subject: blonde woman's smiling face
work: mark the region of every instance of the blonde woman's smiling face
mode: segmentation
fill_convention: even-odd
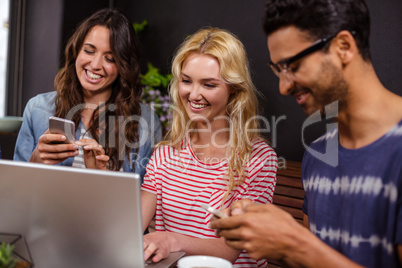
[[[185,108],[187,114],[192,121],[203,122],[207,121],[211,122],[219,116],[226,116],[226,107],[229,99],[230,93],[229,87],[222,78],[220,74],[220,64],[216,58],[208,55],[196,53],[191,53],[185,60],[182,66],[181,79],[179,85],[179,93],[182,103]]]

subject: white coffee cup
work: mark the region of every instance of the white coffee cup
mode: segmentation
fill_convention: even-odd
[[[178,262],[178,268],[233,268],[232,264],[228,261],[224,259],[216,257],[208,256],[188,256],[181,258]]]

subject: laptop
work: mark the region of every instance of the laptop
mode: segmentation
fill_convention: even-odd
[[[181,252],[170,254],[169,258],[155,264],[145,263],[143,257],[143,250],[140,195],[140,178],[138,174],[67,167],[0,160],[0,241],[13,244],[16,257],[31,264],[31,267],[44,268],[61,268],[82,267],[91,268],[174,267],[177,260],[185,254]]]

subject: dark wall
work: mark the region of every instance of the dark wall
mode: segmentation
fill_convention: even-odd
[[[304,150],[302,139],[301,126],[305,119],[302,109],[296,103],[293,97],[282,97],[278,91],[278,79],[272,74],[267,65],[269,61],[269,55],[266,46],[266,39],[260,23],[264,13],[264,0],[174,0],[169,1],[163,0],[117,0],[113,1],[101,0],[65,0],[63,4],[62,24],[59,34],[55,33],[52,38],[61,40],[63,44],[78,23],[96,10],[110,5],[123,10],[132,21],[140,22],[144,19],[149,20],[149,27],[139,35],[142,48],[142,66],[146,67],[146,62],[151,62],[163,72],[168,72],[172,55],[177,47],[187,35],[192,34],[201,27],[210,26],[224,28],[233,32],[243,41],[249,56],[254,81],[258,89],[263,95],[260,100],[264,115],[270,123],[270,131],[272,144],[279,156],[291,160],[301,161]],[[366,0],[371,11],[372,23],[371,47],[374,66],[381,80],[388,89],[402,96],[402,81],[401,77],[402,69],[402,17],[402,1],[394,0]],[[29,88],[24,93],[24,106],[27,99],[41,91],[49,91],[49,81],[53,81],[56,70],[54,63],[60,60],[52,58],[50,68],[43,68],[39,70],[35,62],[31,62],[31,70],[26,70],[25,74],[33,73],[46,84],[44,85],[30,77]],[[35,28],[31,35],[42,33],[40,40],[31,40],[29,46],[30,53],[38,53],[44,60],[55,55],[40,54],[42,50],[49,48],[49,41],[52,37],[43,34],[43,29]],[[42,9],[48,9],[51,5],[52,0],[37,0],[41,2],[49,2],[47,6],[35,9],[36,24],[50,27],[56,14],[49,14],[58,10],[54,8],[43,14]],[[319,135],[324,130],[324,125],[318,125],[307,128],[304,134],[307,143]],[[61,55],[63,48],[59,49]],[[32,60],[38,60],[35,56]]]
[[[22,102],[24,108],[26,103],[31,97],[43,92],[47,92],[53,90],[53,84],[54,78],[58,70],[59,54],[61,47],[60,41],[61,37],[60,27],[62,22],[63,14],[62,0],[37,0],[33,1],[27,1],[26,12],[26,23],[24,51],[23,82]]]
[[[64,12],[63,20],[61,28],[62,36],[62,43],[63,45],[60,51],[60,59],[63,59],[64,51],[64,47],[66,46],[68,39],[73,33],[78,24],[93,13],[99,9],[109,7],[109,0],[79,0],[81,1],[73,0],[65,0],[63,7]]]
[[[390,90],[402,96],[402,13],[402,1],[396,0],[387,0],[383,1],[369,0],[367,1],[371,14],[371,43],[372,61],[382,83]]]

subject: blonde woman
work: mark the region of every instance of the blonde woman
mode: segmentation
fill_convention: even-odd
[[[232,34],[225,30],[210,28],[200,30],[183,42],[177,51],[172,64],[173,79],[170,88],[170,96],[173,103],[173,120],[168,139],[159,144],[149,162],[142,189],[143,223],[144,231],[155,215],[155,231],[144,236],[145,259],[151,258],[156,263],[175,251],[185,251],[187,255],[209,255],[224,258],[234,263],[234,267],[267,267],[266,260],[252,260],[246,252],[232,249],[225,244],[208,225],[212,215],[201,208],[201,204],[205,204],[220,209],[229,207],[234,201],[247,198],[257,203],[271,203],[276,181],[277,158],[275,152],[258,134],[257,105],[256,90],[251,80],[246,52],[241,42]]]

